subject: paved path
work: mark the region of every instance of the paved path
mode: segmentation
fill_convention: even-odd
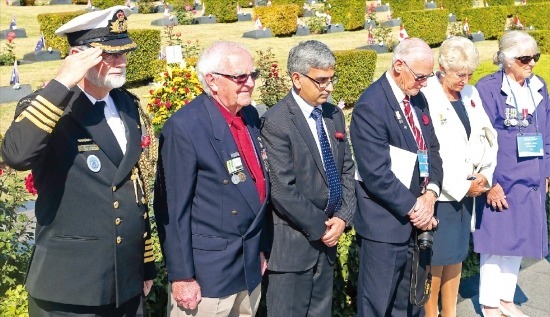
[[[522,268],[520,272],[514,300],[521,308],[524,313],[531,317],[550,317],[550,256],[545,259],[536,261],[525,259],[522,263]],[[481,316],[478,299],[477,289],[479,284],[479,277],[477,276],[470,279],[464,280],[461,286],[460,293],[463,298],[459,303],[457,307],[457,317],[472,317]]]

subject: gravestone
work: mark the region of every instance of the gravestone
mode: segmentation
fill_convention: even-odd
[[[22,64],[26,64],[35,62],[48,61],[57,60],[61,60],[61,54],[59,50],[51,50],[51,52],[46,50],[42,50],[40,51],[35,51],[25,54],[20,62]]]
[[[15,39],[20,38],[25,38],[27,37],[26,32],[24,28],[18,28],[14,30],[6,29],[8,30],[1,30],[0,33],[0,39],[5,39],[7,38],[9,33],[12,32],[15,34]]]
[[[437,9],[437,4],[434,2],[428,2],[430,3],[425,3],[425,4],[424,8],[427,9]]]
[[[238,13],[238,21],[252,21],[251,14],[249,13]]]
[[[387,53],[388,51],[387,47],[384,45],[374,44],[370,44],[368,45],[362,46],[357,48],[357,49],[366,50],[372,50],[379,54],[382,53]]]
[[[267,0],[255,0],[254,3],[255,6],[266,6],[267,4]]]
[[[368,29],[367,30],[372,26],[372,30],[373,29],[377,27],[377,25],[376,21],[372,20],[367,20],[364,25],[364,29]]]
[[[165,8],[163,4],[159,4],[155,6],[154,11],[156,13],[161,13],[165,11]],[[172,12],[174,11],[173,5],[169,4],[169,11]]]
[[[270,28],[266,28],[265,30],[254,30],[243,33],[243,37],[248,38],[258,39],[263,38],[269,38],[273,36]]]
[[[72,0],[50,0],[50,5],[68,5],[72,4]]]
[[[156,26],[173,26],[178,25],[178,21],[177,17],[174,16],[170,18],[164,18],[158,19],[151,21],[151,25]]]
[[[20,0],[10,0],[9,3],[10,6],[20,6]]]
[[[448,18],[448,22],[457,22],[456,16],[451,13]]]
[[[304,8],[303,12],[303,16],[306,17],[313,17],[317,16],[314,14],[316,13],[315,10],[311,9],[305,10]]]
[[[385,12],[390,11],[390,7],[387,5],[380,5],[382,6],[378,6],[374,8],[374,11],[377,12]]]
[[[332,24],[328,26],[327,25],[327,29],[326,33],[332,33],[343,32],[344,30],[343,25],[339,24]]]
[[[393,27],[400,26],[402,23],[401,19],[397,18],[398,19],[393,19],[382,22],[381,23],[382,27]]]
[[[306,26],[300,26],[302,25],[298,26],[295,35],[298,36],[306,36],[310,35],[310,29]]]
[[[483,41],[485,40],[483,32],[479,31],[480,32],[470,34],[470,36],[469,37],[472,42],[478,42]]]
[[[193,24],[213,24],[217,22],[215,16],[209,15],[211,16],[205,16],[193,18],[192,23]]]
[[[24,97],[32,93],[31,85],[29,84],[20,84],[19,89],[15,89],[11,86],[0,86],[0,103],[4,103],[18,101]]]

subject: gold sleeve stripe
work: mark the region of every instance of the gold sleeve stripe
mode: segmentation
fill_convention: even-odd
[[[60,109],[44,98],[42,96],[38,95],[35,99],[44,105],[52,111],[50,112],[53,112],[59,115],[60,117],[63,113],[63,110]]]
[[[144,257],[149,257],[153,256],[153,251],[152,250],[144,253]]]
[[[44,115],[39,111],[32,107],[28,107],[25,111],[26,111],[31,114],[35,117],[37,118],[45,124],[49,126],[50,128],[54,128],[56,124],[56,122],[51,120],[51,119]]]
[[[34,108],[50,118],[52,120],[56,122],[60,119],[60,115],[51,111],[48,108],[41,104],[36,101],[32,101],[31,103]],[[32,108],[33,107],[29,107],[28,109]]]
[[[26,111],[22,113],[21,114],[18,118],[18,119],[21,118],[20,122],[22,119],[24,117],[28,119],[33,123],[39,128],[43,130],[48,133],[52,133],[52,131],[53,129],[39,121],[39,120],[32,116],[31,115],[29,112]]]
[[[153,246],[150,244],[145,246],[145,251],[148,251],[153,249]]]
[[[152,261],[154,261],[154,257],[153,256],[149,256],[151,257],[144,258],[144,263],[154,262]]]
[[[150,244],[148,245],[152,244],[152,240],[151,239],[147,239],[146,241],[145,239],[145,245],[147,245]]]

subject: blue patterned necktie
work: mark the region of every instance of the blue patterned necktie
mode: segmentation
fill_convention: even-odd
[[[325,209],[325,213],[328,217],[332,217],[333,214],[340,209],[342,202],[342,188],[339,174],[336,167],[330,146],[323,124],[322,114],[322,110],[318,108],[315,108],[310,116],[315,120],[317,132],[321,149],[321,153],[323,161],[325,172],[328,181],[329,191],[329,197],[327,205]]]

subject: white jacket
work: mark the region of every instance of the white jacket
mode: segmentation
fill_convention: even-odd
[[[476,88],[467,84],[460,93],[462,100],[467,112],[471,127],[471,134],[468,140],[465,128],[449,100],[445,94],[437,76],[428,79],[428,84],[422,91],[427,99],[433,124],[440,146],[440,155],[442,159],[444,175],[440,201],[459,201],[463,199],[470,187],[471,181],[466,178],[475,172],[476,168],[481,164],[480,173],[486,177],[489,183],[487,189],[491,187],[492,177],[496,164],[496,156],[498,148],[497,133],[493,127],[485,111]],[[487,130],[493,133],[494,139],[491,147],[485,136]]]

